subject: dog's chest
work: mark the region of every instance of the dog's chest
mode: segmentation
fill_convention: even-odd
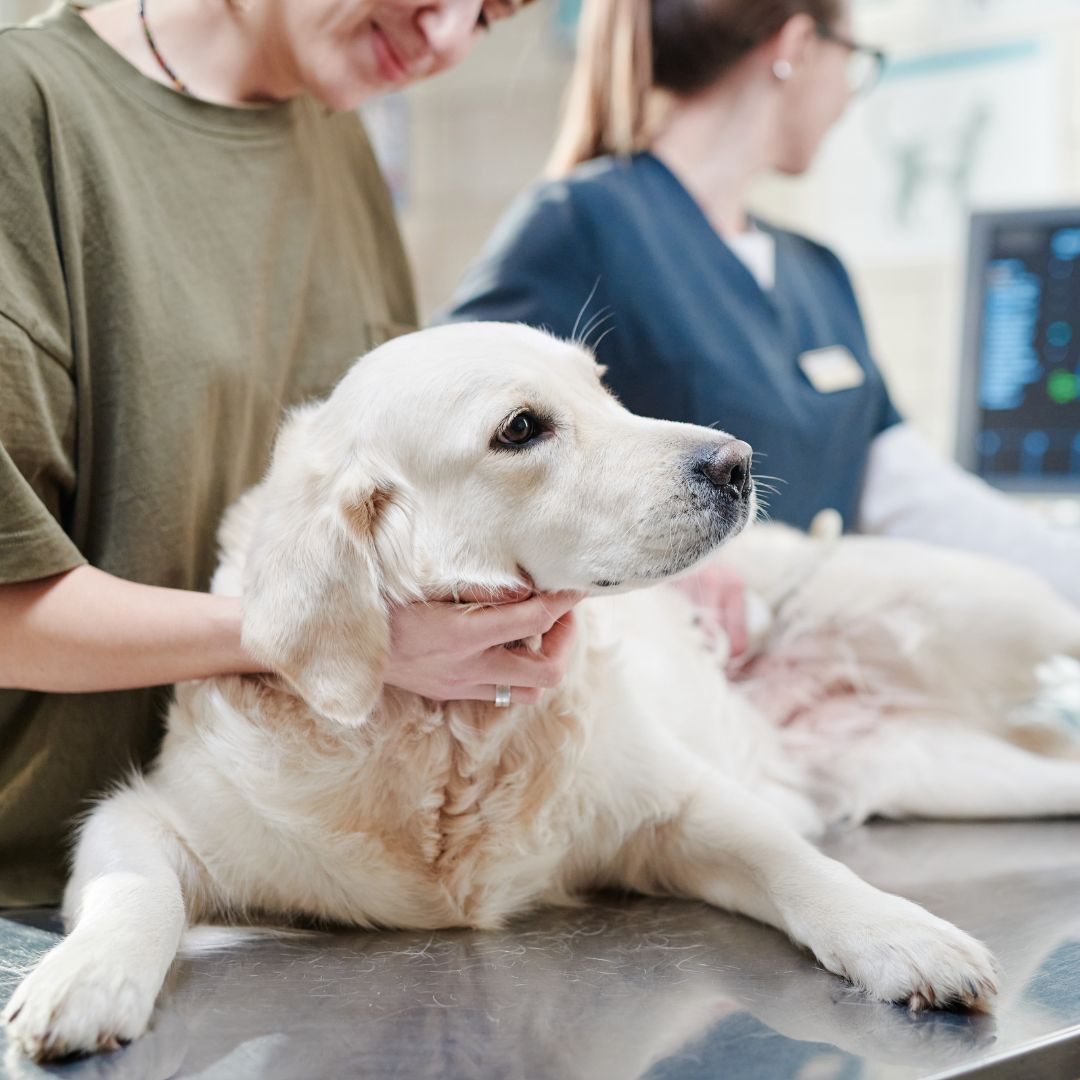
[[[577,723],[560,710],[495,710],[486,706],[417,707],[416,699],[398,701],[390,694],[379,712],[360,731],[333,733],[307,744],[302,760],[291,758],[282,774],[283,820],[299,823],[312,873],[332,878],[333,887],[322,892],[339,898],[322,915],[353,921],[426,926],[491,925],[537,900],[548,888],[571,842],[574,772],[580,739]]]
[[[398,785],[385,806],[395,836],[407,839],[412,855],[440,886],[463,900],[468,881],[484,878],[489,863],[498,863],[503,873],[508,862],[551,842],[560,817],[557,800],[572,787],[577,724],[557,711],[494,710],[483,705],[450,705],[398,730],[391,715],[389,731],[374,741],[367,768],[381,776],[396,776]]]

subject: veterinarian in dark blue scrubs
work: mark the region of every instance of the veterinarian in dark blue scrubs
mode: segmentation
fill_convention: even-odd
[[[485,257],[464,282],[454,317],[520,321],[595,342],[598,359],[608,366],[607,382],[627,407],[637,413],[720,427],[749,442],[757,450],[756,469],[784,480],[773,502],[773,516],[804,528],[822,507],[835,507],[851,521],[870,444],[877,434],[900,419],[871,355],[851,284],[839,260],[829,250],[799,235],[756,223],[762,237],[775,244],[776,282],[767,290],[716,231],[678,178],[658,157],[646,152],[625,159],[605,157],[556,182],[531,191],[512,210]],[[825,377],[810,366],[829,349],[852,385],[829,391],[814,382]]]
[[[987,552],[1028,565],[1080,604],[1080,535],[1052,529],[938,455],[898,414],[872,356],[851,282],[838,258],[818,242],[757,220],[746,211],[750,186],[763,172],[803,173],[853,93],[871,86],[883,62],[881,53],[853,40],[846,0],[584,0],[577,60],[566,112],[549,170],[553,177],[519,198],[458,290],[449,318],[524,321],[590,343],[608,369],[607,382],[631,410],[650,416],[719,426],[754,446],[756,473],[777,489],[765,495],[772,518],[805,528],[823,508],[838,509],[847,529],[914,538]]]

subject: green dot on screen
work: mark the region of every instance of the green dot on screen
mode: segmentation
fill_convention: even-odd
[[[1052,346],[1061,347],[1068,345],[1072,338],[1072,328],[1069,323],[1062,321],[1056,321],[1047,327],[1047,340]]]
[[[1047,380],[1047,394],[1055,403],[1066,404],[1080,397],[1080,379],[1070,371],[1058,370],[1050,374]]]

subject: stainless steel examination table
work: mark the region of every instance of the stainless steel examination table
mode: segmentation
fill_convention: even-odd
[[[994,1015],[928,1013],[912,1018],[903,1008],[868,1003],[769,928],[692,903],[607,897],[580,909],[540,913],[501,932],[383,933],[342,932],[279,940],[256,940],[183,959],[175,966],[148,1035],[116,1053],[40,1069],[3,1047],[0,1074],[10,1078],[53,1077],[148,1080],[175,1076],[219,1080],[357,1077],[456,1080],[700,1080],[853,1080],[857,1078],[984,1077],[1080,1078],[1080,824],[1075,821],[981,825],[876,825],[830,841],[827,849],[876,884],[917,900],[988,942],[1003,965],[1001,992]],[[36,957],[56,939],[54,914],[37,912],[0,916],[0,1001],[6,1000],[16,980],[10,969]]]

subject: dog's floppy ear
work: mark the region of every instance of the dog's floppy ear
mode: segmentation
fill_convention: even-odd
[[[244,567],[243,644],[247,651],[282,677],[316,712],[352,726],[364,722],[379,694],[390,644],[386,591],[399,591],[384,575],[387,561],[399,565],[409,541],[407,497],[401,488],[354,455],[344,466],[316,437],[314,426],[319,407],[295,413],[279,437],[270,471],[259,490],[260,511]]]

